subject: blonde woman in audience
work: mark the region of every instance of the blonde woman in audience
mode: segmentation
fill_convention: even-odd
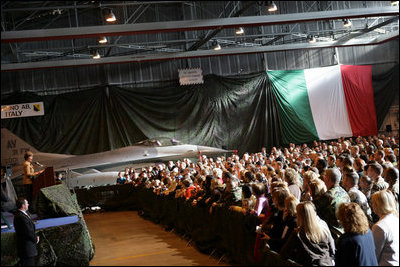
[[[311,195],[311,193],[309,187],[310,182],[311,182],[314,180],[319,179],[318,176],[319,175],[312,171],[306,171],[303,175],[303,188],[301,196],[300,201],[308,201],[312,200]]]
[[[399,266],[399,216],[396,209],[395,200],[393,194],[387,190],[382,190],[375,193],[371,196],[372,206],[373,211],[379,216],[379,221],[372,227],[372,231],[375,243],[375,250],[377,259],[380,266]]]
[[[337,247],[335,258],[335,262],[336,266],[374,266],[378,265],[375,253],[375,247],[373,235],[369,227],[369,223],[367,217],[361,207],[356,203],[342,203],[339,207],[337,215],[339,221],[343,228],[345,233],[338,238]]]
[[[280,253],[283,258],[289,258],[300,264],[307,265],[330,266],[334,264],[335,245],[327,224],[321,219],[317,215],[314,204],[309,201],[298,204],[296,208],[297,212],[297,222],[298,228],[292,232],[288,240],[281,250]]]
[[[309,191],[313,202],[319,200],[321,196],[327,192],[327,189],[325,184],[321,179],[317,178],[310,181],[309,186]]]

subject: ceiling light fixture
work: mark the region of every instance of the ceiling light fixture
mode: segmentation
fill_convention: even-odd
[[[105,44],[109,42],[108,41],[106,37],[104,36],[103,36],[97,41],[101,44]]]
[[[109,12],[106,17],[106,21],[109,22],[115,22],[116,20],[116,18],[112,10],[110,8]]]
[[[237,29],[236,27],[235,33],[238,35],[244,34],[244,30],[243,27],[238,27]]]
[[[92,59],[97,59],[101,58],[101,57],[98,51],[95,51],[95,52],[92,57],[94,58]]]
[[[219,42],[215,40],[213,43],[213,49],[216,50],[221,50],[221,47],[219,43],[217,43]]]
[[[277,11],[278,8],[277,7],[275,3],[273,2],[275,1],[267,1],[267,8],[269,12],[272,12]]]
[[[343,26],[346,27],[350,27],[352,24],[351,20],[347,19],[343,19]]]
[[[391,5],[394,6],[398,6],[399,5],[399,1],[391,1]]]
[[[316,41],[316,37],[315,39],[314,35],[311,35],[311,34],[307,36],[307,39],[309,43],[315,43]]]

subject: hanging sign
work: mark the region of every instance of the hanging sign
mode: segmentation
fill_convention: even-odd
[[[199,68],[195,68],[193,69],[182,69],[178,70],[179,74],[179,79],[180,85],[202,84],[204,83],[202,71],[203,70]]]
[[[1,108],[1,119],[16,118],[24,117],[37,116],[43,116],[44,114],[44,106],[43,102],[36,102],[34,103],[26,103],[20,104],[2,105]]]

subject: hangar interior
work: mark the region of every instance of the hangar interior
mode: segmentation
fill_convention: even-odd
[[[377,111],[379,132],[386,133],[390,124],[392,133],[398,133],[398,61],[399,7],[393,1],[79,1],[4,1],[1,5],[1,31],[2,105],[40,101],[45,103],[45,116],[2,121],[2,127],[6,127],[41,151],[72,154],[94,153],[126,146],[148,138],[159,136],[175,138],[184,142],[252,152],[258,151],[264,146],[284,145],[274,112],[272,93],[263,89],[268,80],[260,77],[268,70],[299,70],[339,65],[372,65],[373,85],[387,96]],[[200,68],[205,79],[202,85],[179,85],[179,70]],[[112,13],[117,20],[109,23],[104,19]],[[268,11],[270,3],[276,5],[276,11]],[[230,96],[232,89],[236,98]]]

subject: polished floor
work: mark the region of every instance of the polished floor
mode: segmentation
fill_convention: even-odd
[[[106,265],[111,266],[228,266],[225,262],[220,262],[216,259],[198,251],[175,233],[167,231],[160,225],[144,219],[139,216],[136,211],[122,211],[118,212],[103,212],[88,214],[83,214],[95,247],[95,253],[94,257],[90,263],[91,266],[102,266]]]

